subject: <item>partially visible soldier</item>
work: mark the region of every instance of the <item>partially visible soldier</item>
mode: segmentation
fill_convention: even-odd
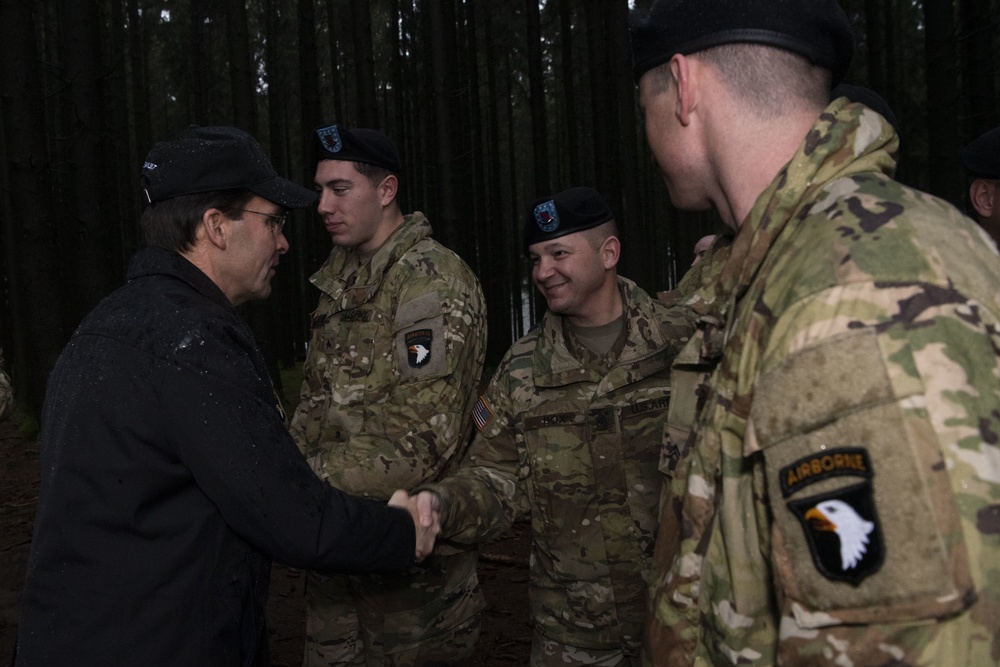
[[[712,245],[716,237],[717,236],[714,234],[702,236],[696,243],[693,250],[694,254],[694,258],[691,265],[693,267],[700,263],[706,253]]]
[[[898,135],[880,114],[840,97],[830,103],[831,84],[843,77],[854,53],[850,23],[836,0],[658,0],[648,17],[633,26],[633,52],[648,141],[675,205],[686,210],[714,208],[736,236],[724,252],[711,253],[712,280],[703,282],[687,302],[700,314],[696,336],[675,361],[663,470],[667,477],[653,567],[652,611],[643,662],[678,667],[689,665],[996,665],[1000,632],[1000,367],[1000,260],[973,223],[951,205],[894,181]]]
[[[613,215],[600,193],[581,186],[541,200],[527,212],[523,246],[532,263],[532,280],[549,305],[542,323],[510,348],[472,414],[478,431],[461,471],[417,495],[422,507],[439,511],[448,539],[473,544],[498,538],[519,518],[531,515],[532,536],[529,597],[534,624],[531,665],[637,665],[646,608],[647,575],[652,554],[661,481],[658,469],[660,443],[670,396],[669,367],[693,329],[685,310],[664,308],[630,280],[616,275],[621,246]]]
[[[318,475],[337,488],[377,499],[388,499],[399,485],[410,488],[439,479],[461,455],[471,435],[470,414],[485,359],[486,305],[476,276],[457,255],[431,238],[432,227],[423,213],[402,214],[397,198],[402,168],[399,153],[387,137],[374,130],[330,125],[314,132],[316,158],[315,184],[320,193],[318,210],[335,246],[325,264],[310,280],[321,292],[318,308],[312,315],[312,337],[305,364],[300,403],[292,419],[292,433]],[[325,576],[312,572],[307,575],[307,631],[304,665],[383,665],[466,664],[473,656],[484,601],[476,574],[477,551],[444,547],[403,575]]]
[[[970,212],[995,243],[1000,245],[1000,126],[987,132],[968,144],[961,152],[960,159],[970,181],[969,190],[969,203],[972,209]]]
[[[13,401],[13,391],[11,382],[9,376],[5,373],[3,351],[0,347],[0,420],[4,419],[9,413],[11,409]]]
[[[878,113],[891,125],[898,137],[902,134],[898,119],[886,100],[878,93],[867,87],[846,83],[840,83],[831,91],[830,98],[831,102],[840,97],[845,97],[851,102],[861,104]]]

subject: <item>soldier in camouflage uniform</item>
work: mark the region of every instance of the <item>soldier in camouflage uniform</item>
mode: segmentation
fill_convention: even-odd
[[[333,125],[315,131],[317,155],[316,184],[322,194],[318,208],[335,246],[327,262],[310,280],[322,293],[312,320],[312,336],[305,364],[301,400],[292,420],[292,433],[317,474],[338,488],[373,498],[388,498],[399,485],[410,488],[438,479],[461,454],[471,435],[470,414],[485,357],[486,308],[478,279],[460,258],[431,238],[431,226],[422,213],[402,214],[396,199],[401,164],[395,148],[382,133]],[[485,604],[476,574],[476,550],[443,547],[404,575],[307,576],[307,634],[304,665],[382,665],[465,664],[471,659],[479,632],[480,613]]]
[[[9,378],[4,369],[4,363],[3,350],[0,348],[0,420],[4,419],[10,411],[13,403],[13,389]]]
[[[645,615],[647,582],[661,482],[658,471],[659,449],[670,395],[669,364],[692,331],[686,310],[664,308],[628,279],[616,276],[620,245],[611,212],[600,193],[588,188],[575,188],[541,201],[528,214],[524,244],[533,264],[532,278],[550,307],[542,323],[510,348],[472,414],[479,431],[470,449],[469,458],[456,475],[428,489],[437,493],[444,537],[470,544],[496,539],[518,518],[531,515],[532,541],[529,596],[535,630],[531,665],[636,665]]]
[[[700,316],[696,335],[675,360],[669,428],[661,468],[667,477],[653,566],[652,613],[644,647],[644,663],[658,665],[996,665],[1000,651],[1000,454],[1000,292],[1000,260],[974,224],[945,202],[892,181],[898,136],[880,114],[840,97],[827,105],[829,85],[845,71],[854,47],[847,19],[834,0],[744,0],[738,13],[721,0],[671,0],[654,5],[648,20],[633,26],[633,48],[649,143],[677,206],[711,203],[736,234],[733,244],[714,254],[709,279],[688,300]]]
[[[987,232],[996,244],[1000,244],[1000,126],[983,134],[963,148],[960,157],[969,182],[968,199],[969,213]]]

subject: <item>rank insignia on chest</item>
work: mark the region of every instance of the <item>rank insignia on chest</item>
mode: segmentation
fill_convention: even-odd
[[[407,351],[407,357],[409,365],[414,368],[418,368],[427,365],[431,359],[433,334],[431,329],[419,329],[405,333],[404,338]]]
[[[800,522],[815,566],[823,576],[831,580],[846,582],[856,586],[881,568],[884,558],[883,536],[873,498],[872,487],[873,472],[867,451],[860,448],[843,448],[824,451],[798,460],[780,469],[782,494],[787,498],[798,491],[823,480],[839,477],[861,478],[861,481],[815,495],[788,500],[786,506]]]

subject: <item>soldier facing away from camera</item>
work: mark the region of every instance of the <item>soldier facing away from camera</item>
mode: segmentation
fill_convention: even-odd
[[[660,665],[996,665],[1000,627],[1000,448],[1000,260],[973,223],[951,205],[893,181],[899,138],[881,115],[829,92],[846,72],[854,50],[849,21],[835,0],[660,0],[632,29],[635,70],[650,147],[676,207],[694,210],[715,209],[736,235],[708,280],[687,301],[700,315],[696,336],[675,361],[671,410],[662,467],[667,478],[653,567],[652,612],[644,650],[645,663]]]

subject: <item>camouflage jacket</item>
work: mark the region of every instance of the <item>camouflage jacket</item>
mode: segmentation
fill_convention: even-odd
[[[394,490],[437,479],[452,459],[457,460],[472,431],[469,418],[485,355],[486,315],[484,299],[476,276],[458,256],[431,238],[431,225],[421,213],[413,213],[367,262],[358,267],[352,251],[336,247],[327,262],[310,280],[323,292],[312,318],[312,333],[299,403],[291,423],[292,434],[317,474],[339,488],[354,494],[387,500]]]
[[[894,131],[875,113],[839,98],[819,118],[794,157],[759,198],[731,246],[716,257],[715,277],[688,301],[701,316],[695,337],[676,359],[667,442],[661,467],[667,476],[652,578],[652,616],[647,631],[643,662],[658,665],[984,665],[998,662],[1000,629],[1000,431],[1000,260],[980,229],[946,203],[892,181],[897,143]]]
[[[13,398],[13,389],[9,378],[5,372],[4,367],[4,360],[2,348],[0,349],[0,419],[4,419],[8,414],[12,406]]]
[[[615,648],[621,646],[638,655],[645,612],[646,577],[652,552],[661,479],[658,470],[659,449],[668,406],[670,363],[693,329],[686,309],[669,309],[656,302],[629,280],[618,278],[624,302],[626,329],[605,359],[567,341],[563,318],[549,311],[540,325],[514,344],[507,353],[472,414],[479,431],[460,472],[431,488],[443,496],[442,535],[464,544],[489,541],[503,534],[517,518],[530,515],[533,539],[530,573],[530,603],[536,631],[547,638],[582,648]]]

